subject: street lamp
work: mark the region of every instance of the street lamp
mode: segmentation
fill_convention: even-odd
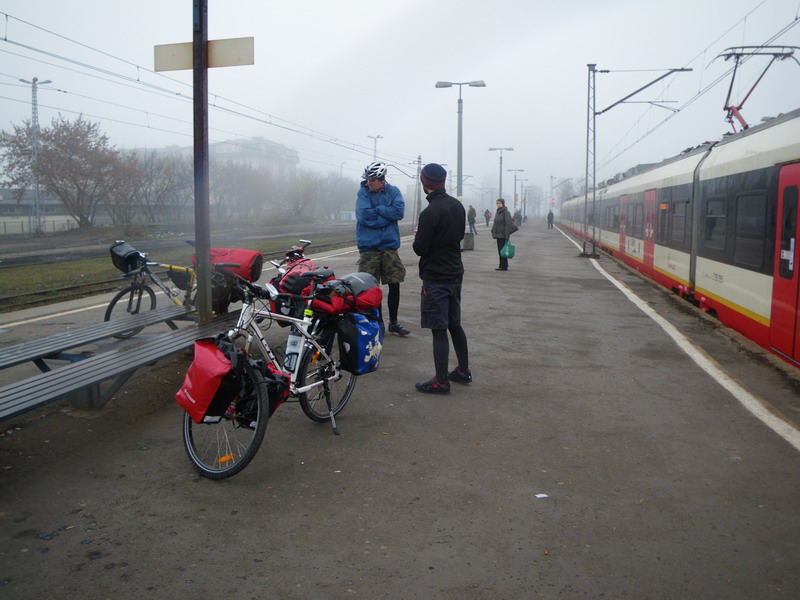
[[[34,180],[34,231],[37,235],[43,233],[43,219],[41,205],[41,195],[37,165],[39,152],[39,132],[37,86],[52,83],[51,80],[40,81],[35,77],[30,81],[19,79],[19,81],[32,86],[32,115],[31,124],[32,146],[31,152]]]
[[[448,88],[454,86],[458,86],[459,90],[458,105],[458,126],[457,149],[457,190],[456,195],[460,198],[462,194],[462,126],[463,104],[461,94],[461,90],[462,86],[466,85],[470,87],[486,87],[485,81],[481,80],[466,82],[458,82],[440,81],[435,84],[435,88]]]
[[[376,161],[377,159],[377,140],[382,138],[384,137],[380,135],[372,136],[368,135],[367,137],[373,139],[374,141],[374,147],[373,160]]]
[[[524,169],[507,169],[507,171],[515,173],[514,174],[514,207],[516,210],[517,206],[517,172],[524,172]]]
[[[519,195],[520,203],[523,219],[523,221],[527,213],[526,208],[526,200],[527,200],[523,183],[528,181],[528,179],[518,179],[519,187]]]
[[[513,151],[514,149],[510,147],[499,148],[491,147],[487,150],[492,151],[500,151],[499,164],[499,191],[498,198],[502,198],[502,184],[503,178],[502,174],[503,170],[502,166],[503,164],[503,151]]]

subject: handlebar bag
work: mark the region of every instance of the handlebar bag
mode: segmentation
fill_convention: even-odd
[[[214,338],[204,338],[194,342],[194,358],[185,376],[184,382],[175,397],[179,405],[184,408],[194,422],[217,422],[238,395],[242,385],[241,374],[245,355],[231,343],[219,341]]]
[[[346,313],[338,322],[338,339],[340,359],[340,368],[355,375],[370,373],[378,369],[383,339],[383,329],[381,321],[375,312],[368,313]]]
[[[110,253],[113,265],[125,274],[144,265],[146,261],[145,257],[138,251],[125,241],[118,241],[110,246]]]
[[[239,264],[239,267],[226,267],[231,271],[235,273],[250,282],[255,282],[261,277],[263,265],[263,256],[260,252],[243,249],[234,249],[212,248],[209,250],[210,262],[212,265],[216,263],[232,263]],[[192,260],[195,268],[197,264],[196,255],[193,255]]]

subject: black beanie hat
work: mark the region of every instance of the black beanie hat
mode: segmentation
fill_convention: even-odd
[[[447,174],[446,170],[440,165],[435,163],[431,163],[422,168],[420,175],[420,180],[426,188],[435,190],[445,188],[445,182]]]

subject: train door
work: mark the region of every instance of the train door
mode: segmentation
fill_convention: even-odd
[[[800,288],[800,250],[798,242],[800,238],[800,221],[798,217],[798,188],[800,188],[800,163],[782,167],[779,176],[776,243],[770,328],[770,344],[772,348],[792,360],[800,361],[800,321],[798,315]]]
[[[620,204],[619,208],[620,212],[619,239],[619,244],[620,256],[624,259],[627,250],[626,241],[626,232],[628,219],[627,208],[628,199],[627,195],[622,195],[619,200]]]
[[[656,229],[656,190],[649,190],[645,192],[644,203],[643,242],[644,265],[648,267],[648,271],[652,271],[654,260],[655,237]]]

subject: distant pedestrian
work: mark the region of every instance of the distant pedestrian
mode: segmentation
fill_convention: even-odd
[[[484,213],[484,215],[486,223],[486,227],[488,228],[492,214],[490,210],[487,208]]]
[[[553,228],[554,214],[552,210],[550,210],[547,215],[547,221],[548,229],[552,229]]]
[[[422,169],[420,177],[429,205],[419,214],[418,227],[413,244],[413,250],[419,257],[419,273],[422,280],[421,305],[421,327],[432,329],[435,376],[428,381],[416,383],[416,387],[420,392],[434,394],[446,394],[450,392],[450,381],[468,384],[472,382],[468,359],[468,341],[461,324],[461,289],[464,269],[461,257],[460,243],[464,236],[465,212],[461,203],[445,191],[446,170],[440,165],[431,162]],[[458,362],[456,368],[448,373],[449,350],[448,331]]]
[[[476,220],[476,212],[475,208],[470,204],[467,213],[467,219],[469,227],[470,233],[477,235],[477,232],[475,224]]]
[[[389,325],[386,331],[402,336],[407,336],[411,332],[398,322],[398,316],[400,295],[399,284],[403,282],[406,271],[399,256],[400,239],[398,223],[404,217],[404,200],[398,188],[387,183],[385,179],[387,168],[385,164],[380,162],[372,162],[365,169],[357,196],[356,211],[356,228],[357,244],[360,254],[359,271],[372,274],[380,283],[388,284],[388,299]]]
[[[498,254],[510,237],[518,228],[512,217],[511,213],[506,207],[504,199],[500,198],[496,202],[497,209],[492,227],[492,237],[496,239],[498,251]],[[499,258],[499,267],[494,270],[499,271],[508,271],[508,259],[500,255]]]

